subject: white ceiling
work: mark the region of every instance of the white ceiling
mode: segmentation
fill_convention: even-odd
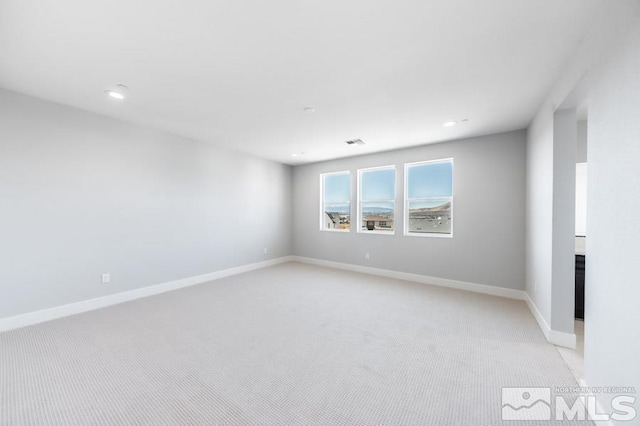
[[[568,61],[606,0],[271,0],[108,0],[0,0],[0,87],[236,149],[292,165],[470,136],[526,128],[564,63]],[[130,87],[128,99],[119,102],[104,96],[104,91],[120,82]],[[442,122],[469,118],[469,123],[445,129]],[[365,147],[346,146],[345,140],[363,138]],[[307,105],[316,109],[315,113],[302,112]],[[291,153],[306,153],[294,158]]]

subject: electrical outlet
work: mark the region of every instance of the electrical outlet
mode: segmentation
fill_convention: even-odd
[[[365,254],[365,259],[370,259],[370,254],[368,253]]]
[[[101,281],[103,284],[111,282],[110,281],[110,273],[103,273],[101,277]]]
[[[264,248],[263,252],[265,253],[263,254],[267,254],[268,252],[267,248]]]

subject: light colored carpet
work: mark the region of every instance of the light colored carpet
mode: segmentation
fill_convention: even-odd
[[[453,426],[501,424],[501,387],[577,386],[555,347],[547,343],[523,302],[295,263],[288,263],[205,284],[0,334],[0,425],[422,425]],[[510,425],[536,425],[530,422],[504,422]]]

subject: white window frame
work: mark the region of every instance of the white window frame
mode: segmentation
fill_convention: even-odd
[[[356,220],[357,227],[356,232],[366,234],[389,235],[395,235],[397,227],[397,219],[396,221],[397,213],[396,203],[397,175],[395,165],[389,165],[385,166],[382,166],[366,168],[357,170],[357,222]],[[368,200],[365,202],[393,202],[393,220],[394,224],[393,231],[372,230],[372,231],[362,229],[362,202],[361,193],[362,173],[377,170],[384,170],[386,169],[390,169],[394,171],[394,199],[390,200]]]
[[[349,233],[353,227],[352,204],[352,198],[351,173],[349,169],[344,171],[330,172],[325,173],[321,173],[319,177],[320,179],[320,206],[319,225],[321,231],[332,232]],[[324,177],[330,175],[347,175],[349,178],[349,209],[350,225],[349,229],[328,229],[324,227],[325,204],[324,195]],[[329,201],[329,204],[339,204],[342,202],[333,202]]]
[[[447,238],[453,238],[454,228],[454,158],[444,158],[439,159],[408,163],[405,163],[404,168],[404,235],[414,237]],[[409,199],[408,194],[408,172],[411,167],[424,165],[426,164],[447,163],[451,162],[452,174],[452,192],[450,197],[437,197],[415,198]],[[450,234],[421,232],[409,232],[409,202],[414,201],[431,201],[433,200],[449,200],[451,203],[451,230]]]

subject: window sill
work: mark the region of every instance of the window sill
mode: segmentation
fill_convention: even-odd
[[[406,232],[405,231],[404,236],[415,237],[421,237],[442,238],[453,238],[453,234],[452,233],[448,234],[436,233],[420,233]]]
[[[395,231],[368,231],[358,230],[357,233],[362,234],[384,235],[394,235],[396,234]]]

